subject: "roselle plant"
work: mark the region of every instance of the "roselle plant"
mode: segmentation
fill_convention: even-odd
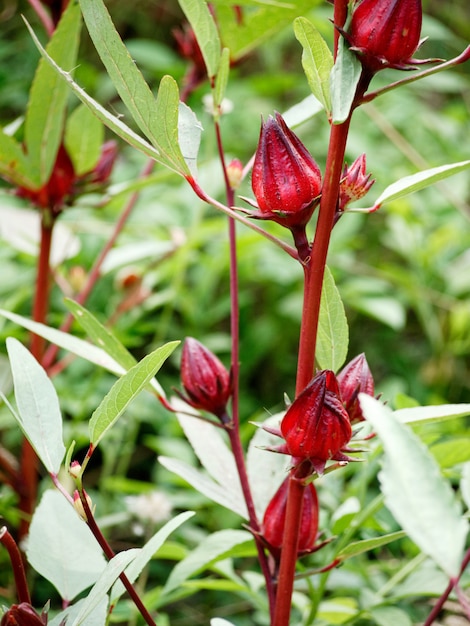
[[[411,618],[399,602],[414,574],[432,577],[435,604],[425,604],[418,620],[427,625],[435,622],[450,596],[469,620],[467,523],[461,500],[469,507],[470,458],[460,455],[453,474],[445,477],[418,429],[429,421],[439,426],[470,414],[470,404],[410,406],[393,411],[376,392],[376,382],[364,352],[348,360],[348,326],[340,294],[326,260],[337,228],[355,212],[374,215],[379,208],[470,168],[470,160],[423,169],[386,187],[369,207],[357,207],[378,178],[362,152],[346,163],[347,140],[362,106],[403,87],[469,60],[470,47],[451,60],[418,59],[422,25],[420,0],[338,1],[330,3],[332,51],[310,18],[318,3],[298,1],[287,10],[273,5],[252,14],[250,4],[227,6],[221,2],[179,0],[187,22],[175,35],[182,55],[189,63],[182,90],[170,75],[162,77],[156,98],[121,40],[102,0],[83,0],[50,6],[31,2],[51,39],[45,49],[27,23],[42,58],[32,87],[22,143],[11,128],[1,133],[0,172],[16,195],[30,202],[38,216],[41,232],[35,305],[30,319],[4,309],[1,315],[32,333],[31,352],[15,336],[6,339],[16,401],[2,396],[26,439],[20,463],[3,453],[2,472],[19,497],[19,509],[24,519],[17,538],[28,532],[26,549],[5,525],[0,532],[0,541],[8,553],[18,598],[4,612],[1,624],[41,624],[169,623],[170,605],[203,588],[237,593],[247,601],[232,624],[258,623],[276,626],[345,623],[411,624]],[[116,158],[115,144],[104,143],[102,125],[149,158],[140,185],[158,184],[148,177],[155,162],[183,180],[193,196],[227,216],[230,313],[230,358],[226,365],[198,337],[182,336],[155,349],[139,360],[83,305],[99,279],[101,270],[137,198],[131,195],[77,298],[65,300],[70,315],[59,330],[45,324],[49,307],[51,229],[82,194],[104,190]],[[186,510],[166,521],[170,507],[163,503],[161,517],[152,510],[152,498],[131,504],[145,527],[143,546],[116,550],[100,517],[101,494],[88,487],[91,465],[124,420],[119,420],[144,389],[152,398],[154,411],[164,410],[165,420],[178,421],[202,468],[163,453],[159,464],[208,499],[236,515],[235,528],[215,530],[183,555],[171,549],[170,534],[180,532],[198,515]],[[238,222],[277,248],[304,279],[296,370],[284,389],[273,389],[273,402],[284,403],[286,409],[253,425],[246,447],[242,381]],[[224,140],[224,101],[232,68],[265,37],[264,19],[269,15],[280,27],[293,21],[295,36],[303,48],[302,63],[312,95],[283,115],[276,111],[262,119],[257,150],[247,165],[225,153]],[[57,358],[59,347],[119,376],[105,397],[95,405],[79,447],[70,438],[51,376],[68,365]],[[82,17],[109,77],[131,117],[132,125],[91,97],[73,77]],[[349,597],[341,572],[363,554],[374,554],[404,537],[414,544],[414,558],[397,572],[392,569],[366,592]],[[203,83],[210,92],[211,114],[224,193],[214,195],[198,169],[200,144],[207,134],[187,102]],[[315,116],[322,117],[329,139],[323,168],[292,128]],[[63,604],[34,608],[27,580],[28,567],[52,583]],[[182,339],[180,387],[174,395],[154,378],[176,347]],[[155,589],[146,584],[150,565],[160,563],[159,554],[179,561]],[[37,458],[56,487],[37,494]],[[384,531],[375,517],[379,512],[388,519],[388,531],[361,535],[361,528],[373,518],[376,530]],[[379,458],[381,466],[376,496],[364,495]],[[392,82],[374,83],[376,76],[391,69],[407,72]],[[66,107],[69,89],[82,102],[70,115]],[[347,481],[356,476],[360,487],[354,497],[346,497]],[[72,317],[81,327],[92,343],[70,333]],[[191,577],[207,569],[218,576],[194,581]],[[251,191],[238,195],[251,170]],[[214,611],[213,626],[231,625]],[[340,502],[330,516],[325,515],[335,497]],[[124,284],[142,284],[131,274]],[[156,533],[152,524],[166,522]],[[378,155],[367,154],[370,164]]]

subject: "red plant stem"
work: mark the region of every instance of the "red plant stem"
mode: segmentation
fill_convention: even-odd
[[[335,0],[334,5],[334,15],[333,22],[336,27],[338,27],[334,29],[334,58],[336,59],[338,48],[340,32],[337,28],[342,28],[345,24],[347,18],[348,12],[348,0]]]
[[[104,261],[109,252],[114,245],[118,237],[130,216],[139,196],[139,191],[135,191],[130,197],[114,228],[113,233],[102,249],[88,275],[87,280],[81,292],[77,295],[75,299],[77,303],[84,305],[100,277],[101,268]],[[47,371],[51,368],[56,358],[59,348],[57,345],[50,345],[44,355],[43,362],[43,366]],[[67,332],[70,330],[74,319],[73,315],[69,313],[60,327],[60,331]],[[155,163],[152,159],[149,159],[142,171],[139,178],[143,179],[151,173]]]
[[[83,506],[87,520],[87,524],[108,559],[112,559],[115,555],[115,554],[99,528],[90,509],[84,489],[79,490],[80,500]],[[119,577],[134,603],[138,609],[146,623],[150,626],[156,626],[156,623],[144,605],[140,597],[123,571],[119,576]]]
[[[12,568],[14,574],[16,590],[19,603],[26,603],[31,604],[31,600],[27,583],[25,570],[21,553],[15,541],[5,526],[0,529],[0,542],[8,551]]]
[[[232,417],[230,426],[227,430],[239,477],[242,490],[247,508],[250,527],[254,533],[255,544],[257,548],[258,558],[265,580],[271,618],[273,616],[275,597],[273,582],[263,545],[258,535],[260,528],[254,504],[246,468],[244,451],[240,437],[239,402],[239,321],[238,272],[236,226],[235,218],[228,216],[229,237],[230,289],[231,315],[230,319],[231,333],[231,372],[233,388],[232,399]],[[234,191],[228,178],[220,126],[216,119],[215,128],[219,156],[222,166],[226,190],[227,204],[232,207],[234,200]]]
[[[45,30],[50,38],[54,32],[55,28],[54,23],[52,19],[45,9],[40,0],[28,0],[30,5],[36,13],[43,25]]]
[[[464,558],[462,562],[459,574],[456,578],[451,578],[447,587],[434,606],[428,617],[422,626],[431,626],[437,618],[449,596],[452,591],[457,584],[460,578],[469,564],[470,562],[470,548],[465,554]]]
[[[49,306],[50,278],[50,269],[49,264],[53,230],[55,219],[51,212],[44,209],[41,213],[40,240],[40,246],[37,264],[37,274],[35,288],[35,293],[32,314],[35,322],[45,323]],[[29,529],[30,521],[37,495],[38,475],[38,459],[36,453],[27,439],[23,439],[19,473],[21,484],[19,507],[22,517],[18,531],[20,539],[24,537]],[[38,361],[42,361],[46,341],[38,335],[31,334],[31,353]]]

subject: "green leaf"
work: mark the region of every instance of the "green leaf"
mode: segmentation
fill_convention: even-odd
[[[79,614],[87,599],[82,599],[57,614],[52,620],[48,619],[48,626],[64,626],[64,624],[71,624],[73,621]],[[87,626],[107,626],[108,603],[108,599],[105,595],[100,602],[95,607],[92,614],[87,616]]]
[[[62,418],[58,398],[55,390],[45,371],[32,355],[19,341],[10,337],[6,342],[14,382],[15,396],[20,421],[19,425],[49,473],[58,474],[65,453],[62,432]]]
[[[208,477],[208,476],[197,469],[180,460],[159,455],[158,459],[162,466],[179,476],[206,497],[246,519],[248,518],[245,503],[238,500],[234,500],[231,494],[226,487]]]
[[[189,554],[184,560],[178,563],[172,571],[163,590],[163,594],[167,594],[174,589],[178,588],[191,576],[207,568],[217,561],[225,558],[235,546],[253,541],[252,536],[249,532],[240,530],[223,530],[213,533],[205,539],[194,549]]]
[[[344,122],[348,117],[350,113],[358,82],[361,75],[362,67],[356,55],[345,45],[344,38],[340,37],[336,61],[332,69],[331,74],[330,85],[332,97],[332,120],[334,124],[339,124]]]
[[[99,546],[89,528],[80,518],[70,503],[57,491],[49,489],[43,495],[39,504],[36,508],[32,519],[26,552],[28,561],[35,571],[54,585],[64,600],[71,601],[84,590],[94,584],[107,564]]]
[[[420,406],[395,410],[394,415],[400,422],[412,424],[419,423],[428,423],[446,421],[450,419],[460,418],[470,414],[470,404],[445,404],[441,405]]]
[[[75,174],[79,176],[89,172],[95,167],[99,159],[101,151],[101,147],[104,140],[104,128],[102,124],[89,108],[82,104],[74,109],[66,123],[64,142],[68,153],[74,165]]]
[[[314,96],[322,103],[325,110],[330,117],[331,113],[330,75],[333,64],[333,57],[328,46],[316,28],[310,21],[303,17],[299,17],[294,22],[294,31],[297,39],[303,47],[302,60],[302,66],[307,77],[310,88]]]
[[[372,397],[361,394],[360,399],[363,412],[382,442],[385,454],[382,470],[379,477],[387,506],[402,527],[423,552],[432,558],[449,577],[455,577],[459,572],[468,529],[468,521],[461,516],[460,506],[450,485],[442,476],[434,458],[412,430],[398,421],[390,410]]]
[[[343,364],[347,356],[349,336],[348,326],[343,304],[339,293],[330,270],[326,266],[322,291],[321,300],[316,353],[315,358],[320,369],[330,369],[336,372]]]
[[[390,606],[381,606],[370,609],[370,614],[373,619],[373,623],[379,626],[412,626],[412,621],[406,612],[396,607]]]
[[[230,65],[230,52],[228,48],[223,48],[215,82],[215,87],[213,92],[214,100],[214,107],[218,107],[222,102],[225,95],[229,75]]]
[[[358,555],[383,546],[406,536],[405,531],[398,531],[379,537],[353,542],[340,551],[336,556],[339,559],[344,560]]]
[[[192,110],[185,104],[181,102],[179,104],[178,129],[178,142],[183,156],[189,170],[194,178],[197,178],[197,160],[203,127]]]
[[[126,569],[125,573],[130,582],[133,583],[144,568],[163,544],[172,532],[189,519],[194,516],[194,512],[189,511],[181,513],[167,523],[160,529],[153,536],[141,549],[138,555]],[[124,585],[119,579],[114,585],[110,594],[111,600],[111,604],[115,605],[117,601],[125,591]]]
[[[470,510],[470,462],[467,462],[463,467],[462,472],[462,476],[460,484],[461,494],[462,492],[462,497],[467,509]]]
[[[321,602],[319,608],[317,617],[322,623],[326,623],[331,626],[348,622],[358,613],[358,607],[355,599],[346,597],[337,597],[333,599]]]
[[[54,70],[69,86],[75,94],[85,105],[89,107],[99,120],[130,145],[162,164],[180,174],[180,168],[176,168],[168,162],[155,147],[133,131],[118,118],[110,113],[96,101],[87,94],[73,79],[70,74],[62,69],[46,52],[35,35],[29,24],[26,24],[36,46],[43,57]]]
[[[177,340],[168,343],[154,351],[133,367],[113,385],[111,389],[94,412],[89,422],[90,442],[95,448],[106,433],[123,413],[135,397],[144,389],[179,343]]]
[[[376,201],[373,208],[377,211],[384,203],[393,201],[425,188],[439,181],[466,170],[470,168],[470,160],[445,165],[425,170],[403,178],[388,186]]]
[[[79,626],[82,624],[87,624],[88,617],[93,614],[97,607],[105,598],[108,591],[125,568],[138,556],[140,549],[134,548],[119,553],[110,560],[106,567],[86,598],[79,613],[71,623],[70,626]]]
[[[86,309],[78,303],[70,299],[66,298],[64,302],[68,309],[93,341],[97,345],[101,348],[126,370],[128,370],[136,365],[137,361],[115,336],[110,330],[105,327]]]
[[[32,84],[25,121],[24,135],[26,150],[32,169],[39,171],[40,183],[44,184],[49,179],[62,138],[64,121],[69,90],[49,65],[41,58]],[[75,67],[81,26],[81,16],[79,7],[76,3],[70,2],[50,40],[46,48],[48,55],[55,60],[57,64],[69,71]]]
[[[441,468],[451,468],[463,463],[470,461],[470,449],[468,433],[466,436],[452,437],[447,440],[438,442],[429,449]]]
[[[181,8],[184,13],[194,32],[204,60],[209,78],[215,77],[219,68],[221,52],[221,45],[218,30],[213,17],[209,9],[205,0],[178,0]]]
[[[14,184],[32,189],[40,186],[39,171],[33,169],[19,142],[7,134],[0,127],[0,175],[3,176]]]

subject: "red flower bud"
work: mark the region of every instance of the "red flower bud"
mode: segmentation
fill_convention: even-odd
[[[337,377],[341,398],[345,408],[349,416],[351,423],[363,421],[364,419],[358,398],[358,393],[363,393],[374,396],[374,381],[366,359],[365,355],[362,353],[349,362],[341,371]]]
[[[371,174],[366,174],[366,156],[362,153],[354,162],[350,167],[344,166],[342,177],[340,184],[340,189],[338,205],[338,209],[341,213],[349,203],[362,198],[374,184],[375,180],[370,180]]]
[[[348,443],[352,435],[351,427],[348,415],[341,402],[338,385],[334,373],[329,370],[323,370],[318,373],[304,390],[295,400],[287,411],[280,425],[281,432],[285,440],[288,452],[297,460],[309,460],[317,471],[321,474],[327,461],[336,458],[343,458],[340,452]]]
[[[207,411],[222,419],[226,414],[226,406],[232,392],[231,378],[229,372],[215,355],[194,338],[189,337],[184,341],[181,364],[181,378],[184,389],[187,395],[184,399],[193,407]]]
[[[12,605],[10,609],[4,614],[0,623],[3,626],[46,626],[48,621],[46,613],[44,611],[40,617],[32,606],[24,601],[23,603],[16,605]]]
[[[304,225],[308,222],[318,202],[321,191],[321,172],[315,161],[300,140],[288,127],[280,114],[276,113],[274,118],[270,116],[267,122],[262,124],[259,142],[255,157],[252,175],[252,188],[260,210],[253,217],[273,220],[288,228]]]
[[[352,50],[357,52],[364,68],[373,73],[387,67],[399,69],[410,69],[410,65],[422,62],[411,59],[418,47],[422,23],[422,11],[421,0],[362,0],[353,11],[350,26],[346,37],[351,46]]]
[[[278,552],[282,546],[286,515],[287,500],[289,479],[287,477],[281,485],[269,503],[265,512],[262,525],[262,536],[267,543]],[[313,483],[309,483],[305,489],[303,499],[302,515],[299,535],[298,554],[300,555],[312,551],[314,547],[318,532],[318,519],[319,513],[317,493]]]
[[[90,174],[90,178],[91,182],[96,183],[103,184],[107,182],[112,172],[118,153],[118,145],[116,141],[111,140],[104,143],[101,148],[101,153],[98,161],[94,168]]]

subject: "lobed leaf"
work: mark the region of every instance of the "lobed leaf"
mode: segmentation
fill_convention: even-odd
[[[469,523],[461,515],[460,506],[450,485],[443,477],[435,460],[419,438],[406,426],[399,422],[390,410],[372,397],[361,394],[360,399],[363,412],[367,420],[371,422],[384,447],[385,457],[379,477],[387,506],[408,535],[424,553],[431,557],[449,577],[456,577],[460,569]]]
[[[316,351],[315,358],[320,369],[329,369],[336,371],[342,366],[346,359],[348,350],[349,332],[348,326],[343,304],[338,290],[335,284],[334,279],[328,267],[325,267],[325,271],[321,299]]]
[[[174,341],[166,344],[145,357],[118,380],[111,389],[94,412],[89,423],[90,443],[95,447],[126,409],[134,398],[144,389],[176,347],[179,342]]]
[[[29,351],[17,340],[10,337],[6,342],[12,373],[20,427],[49,473],[58,474],[65,452],[62,433],[62,418],[57,394],[45,371]]]
[[[24,136],[26,150],[32,170],[39,172],[39,181],[42,186],[49,179],[63,135],[63,128],[69,91],[56,72],[41,58],[30,91],[27,111],[25,119]],[[81,16],[79,7],[76,3],[70,2],[46,47],[47,54],[59,65],[70,71],[75,66],[78,49],[81,26]]]
[[[303,17],[299,17],[294,22],[294,31],[297,39],[303,47],[302,60],[302,65],[308,81],[311,90],[314,95],[323,106],[329,117],[331,114],[330,75],[333,65],[333,56],[328,46],[316,28],[310,21]]]

